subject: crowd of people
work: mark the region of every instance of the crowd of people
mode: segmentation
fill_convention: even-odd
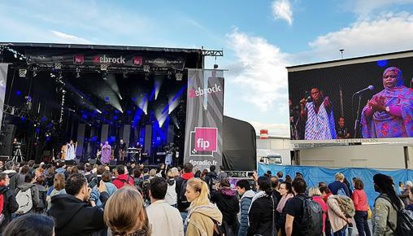
[[[280,172],[273,176],[270,171],[259,177],[255,172],[252,179],[240,179],[234,184],[223,171],[217,173],[215,165],[205,170],[197,170],[188,162],[181,168],[168,168],[165,164],[153,169],[132,163],[126,166],[92,165],[88,163],[75,166],[67,166],[62,162],[35,166],[33,161],[18,164],[11,161],[0,167],[0,211],[1,235],[143,235],[154,235],[201,236],[225,235],[229,236],[278,235],[352,235],[352,229],[356,227],[359,235],[396,235],[398,209],[413,209],[413,183],[408,180],[401,195],[397,194],[396,187],[391,177],[381,174],[374,175],[374,188],[379,194],[373,207],[372,230],[368,223],[370,208],[362,179],[353,177],[351,185],[342,173],[337,173],[331,183],[320,182],[317,186],[308,186],[304,176],[300,172],[293,178]],[[309,200],[318,206],[320,223],[309,224],[306,214]]]

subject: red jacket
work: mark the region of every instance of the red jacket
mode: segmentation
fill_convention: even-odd
[[[356,189],[357,190],[354,190],[352,197],[353,203],[354,201],[355,210],[358,211],[368,211],[368,205],[367,198],[366,194],[364,190],[360,190]]]
[[[119,189],[125,185],[125,183],[127,183],[132,186],[134,186],[134,179],[128,175],[124,174],[122,174],[117,177],[117,178],[113,180],[113,184],[118,188],[116,189]]]

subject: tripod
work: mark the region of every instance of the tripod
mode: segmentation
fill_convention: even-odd
[[[24,160],[21,152],[21,148],[19,147],[17,147],[14,153],[14,155],[12,159],[13,162],[18,162],[18,163],[23,162]],[[20,162],[19,162],[19,158],[20,158]]]

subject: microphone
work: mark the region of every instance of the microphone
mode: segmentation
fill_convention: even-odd
[[[359,94],[364,92],[368,90],[374,90],[374,86],[373,85],[369,85],[369,86],[365,88],[354,93],[355,94]]]
[[[311,100],[311,96],[309,96],[306,98],[306,102],[310,102]]]

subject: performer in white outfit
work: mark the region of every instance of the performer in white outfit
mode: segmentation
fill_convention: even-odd
[[[74,143],[73,140],[69,140],[71,141],[67,144],[67,150],[66,148],[67,152],[66,159],[64,160],[74,160],[76,156],[76,153],[77,143]]]

